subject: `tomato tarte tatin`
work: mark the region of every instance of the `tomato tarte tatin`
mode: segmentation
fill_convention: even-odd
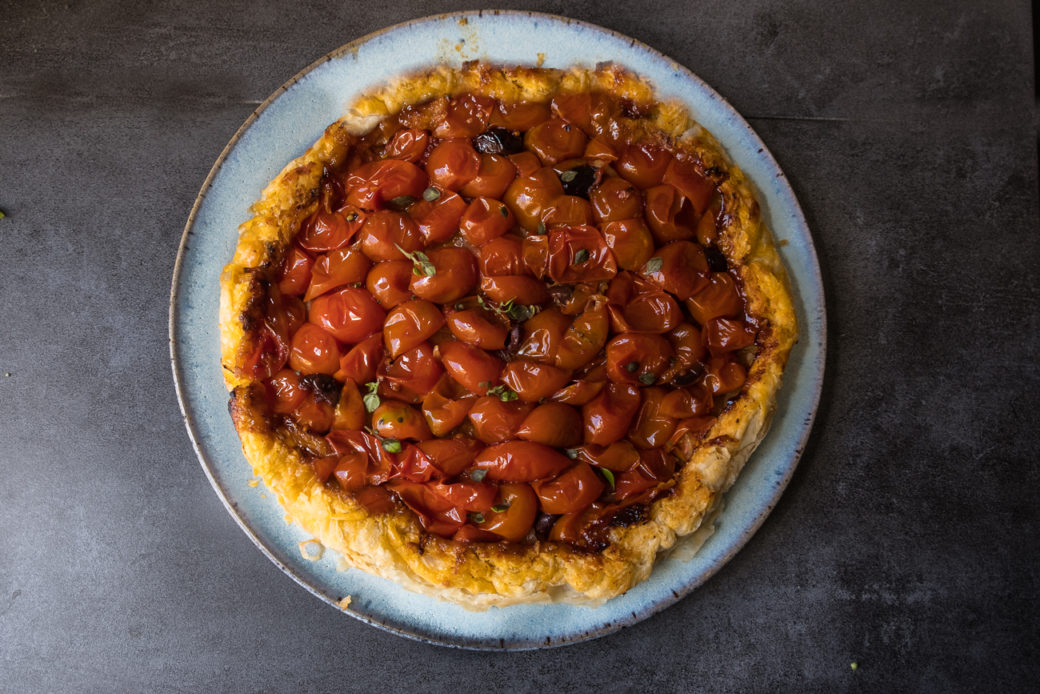
[[[784,272],[749,185],[713,140],[676,104],[658,102],[647,84],[615,65],[567,71],[474,64],[412,76],[364,97],[266,188],[222,278],[221,335],[231,414],[253,468],[300,526],[352,565],[471,608],[535,601],[595,602],[618,595],[648,576],[657,555],[700,527],[766,430],[796,326]]]

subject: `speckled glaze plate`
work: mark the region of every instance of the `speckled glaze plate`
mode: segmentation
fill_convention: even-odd
[[[817,259],[802,212],[779,167],[755,133],[727,102],[686,68],[637,41],[605,29],[556,16],[516,12],[469,12],[418,19],[356,40],[307,67],[266,100],[244,124],[218,158],[202,188],[185,229],[173,277],[170,314],[171,354],[175,381],[188,432],[213,487],[244,531],[275,564],[310,592],[356,618],[398,634],[428,642],[473,649],[527,649],[557,646],[601,636],[646,618],[676,602],[709,578],[747,542],[774,506],[792,474],[809,433],[822,384],[825,343],[824,302]],[[511,606],[478,613],[406,591],[391,582],[354,570],[340,571],[331,551],[315,561],[304,558],[299,546],[309,537],[286,519],[274,496],[253,480],[228,413],[220,362],[218,321],[219,275],[235,249],[238,226],[250,217],[248,207],[286,163],[303,153],[360,93],[398,74],[441,62],[455,65],[477,58],[505,64],[535,64],[540,56],[547,68],[614,61],[652,81],[662,99],[681,99],[698,121],[708,128],[755,184],[767,223],[773,230],[790,273],[801,327],[800,341],[791,354],[772,429],[726,497],[724,509],[715,519],[715,531],[692,558],[675,553],[660,560],[649,580],[597,608],[556,605]]]

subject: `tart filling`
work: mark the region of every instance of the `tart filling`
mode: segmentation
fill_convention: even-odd
[[[764,433],[796,328],[782,268],[743,177],[680,108],[655,101],[649,87],[617,67],[564,71],[474,65],[412,77],[363,100],[266,189],[222,279],[222,337],[231,413],[247,456],[293,517],[349,563],[471,607],[546,599],[595,600],[618,594],[648,574],[656,553],[697,528]]]

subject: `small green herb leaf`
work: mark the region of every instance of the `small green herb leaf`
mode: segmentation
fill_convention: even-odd
[[[539,312],[539,307],[531,305],[526,305],[518,304],[513,306],[508,310],[507,315],[512,319],[519,322],[522,322],[527,320]]]
[[[589,259],[590,255],[588,249],[579,249],[574,256],[574,264],[576,265],[581,264],[585,262]]]
[[[431,186],[424,190],[422,197],[425,201],[429,202],[433,202],[441,197],[441,192],[436,188]]]
[[[663,259],[660,257],[651,257],[645,265],[644,270],[646,274],[651,274],[661,271],[663,264]]]
[[[491,507],[491,511],[496,513],[500,513],[504,512],[509,508],[509,504],[498,504]]]
[[[487,474],[487,470],[483,469],[476,469],[469,472],[469,476],[472,481],[479,482],[483,481]]]
[[[481,524],[485,522],[485,518],[483,514],[478,512],[469,514],[469,519],[472,523],[477,524]]]
[[[357,220],[359,216],[357,212],[351,212],[345,216],[346,221],[348,222],[352,222],[357,221]]]
[[[505,218],[508,218],[509,214],[508,208],[504,205],[501,205],[499,210],[501,215]]]
[[[631,373],[635,372],[638,368],[639,364],[637,361],[631,361],[625,365],[625,370]]]
[[[416,202],[416,198],[409,195],[402,195],[393,198],[389,203],[389,206],[399,211],[404,211],[411,205]]]
[[[597,468],[599,471],[610,485],[611,489],[615,489],[615,479],[614,475],[612,471],[606,468]]]
[[[426,254],[421,251],[408,252],[399,245],[395,243],[395,247],[407,258],[413,261],[413,274],[420,276],[424,275],[430,277],[436,275],[436,269]]]
[[[569,170],[561,173],[560,176],[560,180],[563,182],[570,182],[574,180],[577,176],[577,171],[573,170]]]
[[[577,449],[569,448],[564,451],[568,458],[572,459],[576,459],[578,455]]]
[[[505,385],[500,385],[489,389],[486,394],[489,396],[497,396],[503,402],[508,402],[517,400],[519,396],[516,392],[513,391]]]
[[[541,235],[545,235],[546,233],[546,226],[543,221],[539,221],[536,234]]]
[[[379,395],[377,394],[378,382],[370,382],[364,385],[368,391],[367,393],[363,398],[363,403],[368,413],[374,412],[379,406],[381,402]]]
[[[398,439],[392,438],[383,439],[382,446],[384,450],[390,453],[399,453],[402,449],[402,444]]]
[[[645,372],[639,375],[638,380],[642,383],[647,386],[652,385],[656,382],[656,376],[651,372]]]

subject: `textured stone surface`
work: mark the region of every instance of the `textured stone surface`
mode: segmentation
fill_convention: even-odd
[[[220,505],[195,458],[177,409],[167,358],[167,296],[179,234],[198,189],[225,142],[262,99],[316,57],[369,31],[425,14],[422,3],[365,4],[171,2],[159,7],[123,0],[67,3],[0,2],[0,207],[8,213],[0,229],[0,691],[334,690],[381,691],[1019,691],[1035,683],[1038,656],[1038,438],[1040,311],[1034,82],[1029,7],[1025,2],[835,3],[773,1],[629,4],[583,2],[516,3],[597,23],[647,42],[700,74],[748,117],[786,169],[811,222],[824,270],[831,328],[827,383],[815,431],[797,474],[778,507],[747,547],[702,589],[658,616],[602,640],[544,652],[483,655],[412,643],[347,618],[302,591],[256,550]]]

